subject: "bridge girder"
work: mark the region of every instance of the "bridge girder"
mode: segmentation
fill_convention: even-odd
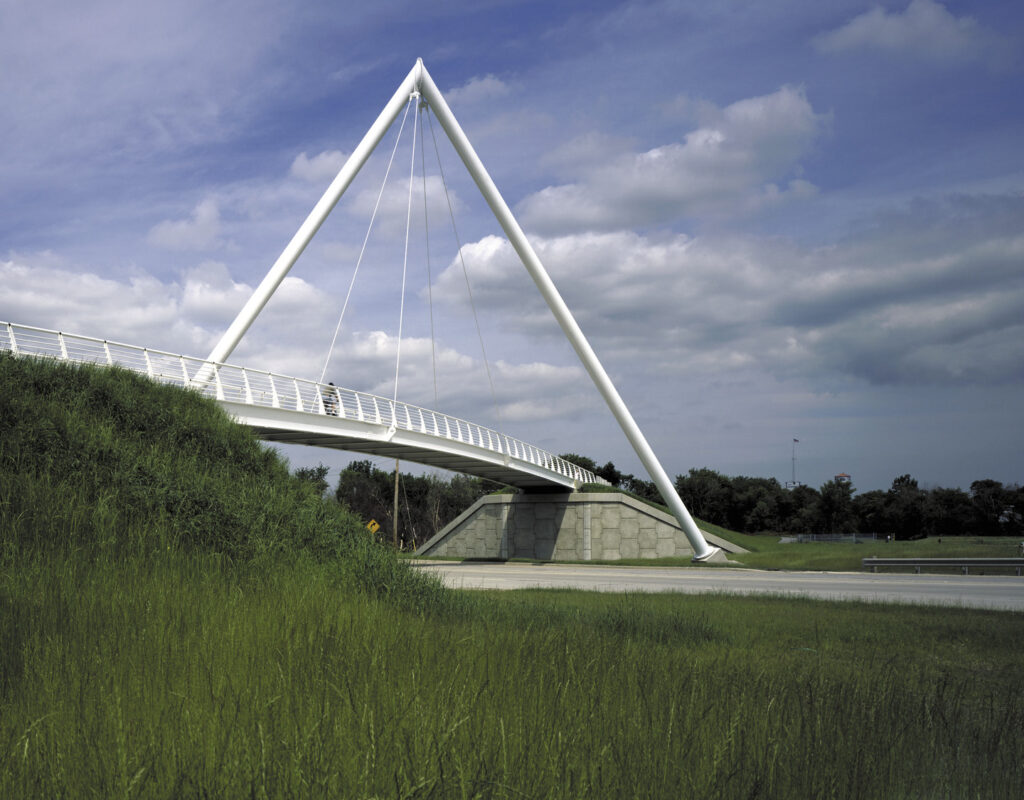
[[[227,401],[218,401],[239,423],[249,428],[262,440],[275,443],[314,446],[388,458],[394,458],[480,477],[525,490],[560,488],[569,489],[578,488],[577,481],[510,455],[498,453],[471,443],[439,439],[433,435],[402,429],[391,429],[387,424],[330,416],[320,416],[288,409],[263,407]]]

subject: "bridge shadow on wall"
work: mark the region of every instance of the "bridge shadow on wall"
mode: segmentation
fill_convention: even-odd
[[[566,520],[568,493],[546,493],[542,495],[522,495],[510,506],[507,526],[508,544],[508,558],[532,558],[546,561],[555,559],[556,554],[562,558],[578,558],[582,556],[575,553],[578,538],[575,534],[574,520]],[[539,502],[520,502],[528,498]],[[565,525],[571,525],[571,530],[566,530]]]

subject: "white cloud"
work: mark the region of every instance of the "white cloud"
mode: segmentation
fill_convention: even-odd
[[[509,85],[491,74],[472,78],[464,85],[450,89],[444,92],[444,97],[449,104],[464,106],[507,96],[511,90]]]
[[[153,244],[170,250],[189,251],[209,250],[218,246],[221,227],[220,213],[217,201],[212,198],[205,198],[195,207],[190,218],[183,220],[166,220],[159,223],[150,230],[147,239]]]
[[[333,180],[345,162],[348,155],[337,150],[331,150],[322,152],[310,158],[305,152],[300,153],[294,160],[290,169],[290,174],[304,181],[315,183],[328,183]]]
[[[584,140],[586,145],[602,156],[581,169],[582,177],[574,183],[550,186],[526,198],[520,205],[522,220],[531,228],[546,234],[585,230],[610,230],[665,223],[695,215],[729,215],[754,209],[790,197],[805,196],[814,187],[807,181],[794,175],[788,188],[779,188],[778,181],[799,171],[798,161],[819,135],[827,119],[815,113],[801,88],[785,86],[772,94],[741,100],[723,109],[705,107],[703,125],[687,134],[683,140],[638,153],[631,153],[608,159],[606,146]]]
[[[877,226],[841,244],[807,250],[784,240],[747,236],[649,237],[630,232],[587,233],[548,238],[534,237],[532,243],[597,349],[616,369],[653,376],[665,371],[713,376],[760,368],[778,377],[812,378],[820,382],[843,376],[877,384],[943,384],[1019,382],[1024,372],[1024,238],[1013,224],[1024,206],[1024,198],[1006,196],[999,198],[952,198],[940,203],[917,203],[902,213],[889,213]],[[523,269],[507,241],[490,236],[464,248],[476,303],[486,316],[502,319],[506,330],[529,330],[532,336],[558,337],[547,309],[534,290],[518,282]],[[461,266],[453,262],[438,279],[434,298],[460,303]]]
[[[412,181],[412,217],[409,221],[409,178],[396,179],[392,176],[381,195],[380,187],[359,191],[346,207],[348,214],[368,225],[375,207],[377,207],[374,231],[388,237],[401,237],[405,233],[407,221],[421,229],[423,225],[424,205],[424,187],[426,192],[426,212],[432,226],[439,226],[443,229],[450,228],[449,206],[445,194],[445,186],[439,175],[428,175],[425,182],[421,176],[415,176]],[[449,187],[447,191],[455,214],[461,210],[462,204],[455,190]]]
[[[106,278],[94,273],[79,271],[48,259],[28,259],[17,257],[0,264],[0,283],[5,287],[0,302],[0,318],[22,324],[192,354],[211,344],[208,335],[191,321],[181,315],[181,287],[175,284],[166,284],[148,275],[140,274],[124,280]]]
[[[840,28],[820,35],[814,39],[814,45],[820,52],[834,53],[863,49],[883,50],[903,55],[916,56],[939,61],[961,61],[984,56],[989,33],[970,16],[955,17],[944,5],[933,0],[912,0],[905,11],[890,13],[880,6],[876,6],[851,20]]]

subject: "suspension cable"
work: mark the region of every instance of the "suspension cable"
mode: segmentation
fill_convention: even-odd
[[[418,120],[418,114],[415,113],[411,152],[409,187],[408,191],[407,212],[400,301],[400,308],[396,354],[396,362],[394,386],[394,402],[397,406],[398,396],[399,373],[403,328],[405,299],[410,231],[416,148],[416,136]],[[410,97],[410,103],[414,101],[418,103],[420,97],[419,92],[413,92]]]
[[[432,276],[429,237],[427,181],[425,162],[425,150],[423,129],[420,125],[420,149],[421,171],[423,182],[423,201],[426,263],[427,273],[428,305],[430,318],[432,369],[433,373],[434,408],[438,408],[437,373],[434,314],[432,300]],[[429,114],[429,108],[425,102],[421,102],[420,109]]]
[[[436,136],[433,126],[432,119],[428,109],[427,117],[431,132],[437,161],[446,199],[453,231],[460,261],[482,354],[497,422],[498,433],[503,433],[503,428],[500,410],[485,347],[481,329],[464,258],[462,245],[456,226],[453,208],[448,190],[445,176],[439,153]]]
[[[371,216],[369,223],[345,298],[341,312],[318,382],[322,384],[336,343],[353,289],[356,278],[366,250],[369,239],[398,147],[412,100],[410,96],[410,102],[406,107],[381,186]]]

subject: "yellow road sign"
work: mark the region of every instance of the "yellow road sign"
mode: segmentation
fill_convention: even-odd
[[[380,526],[376,521],[377,520],[372,520],[365,526],[373,533],[379,532]]]

